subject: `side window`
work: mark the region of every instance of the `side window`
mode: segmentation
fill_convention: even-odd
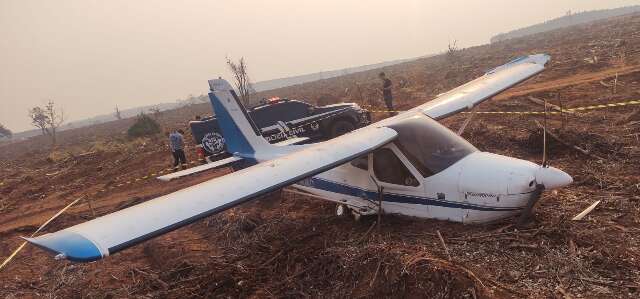
[[[295,120],[306,117],[309,111],[309,107],[305,104],[300,102],[290,102],[281,104],[283,108],[283,121],[290,121]]]
[[[250,114],[251,117],[259,128],[263,128],[274,124],[272,122],[269,118],[268,112],[267,110],[263,108],[258,108],[260,109],[253,110]]]
[[[373,167],[374,173],[377,179],[383,182],[392,184],[408,186],[418,186],[419,182],[411,173],[401,161],[393,152],[393,151],[387,148],[377,149],[373,154]]]
[[[368,155],[364,155],[352,160],[350,164],[355,167],[363,170],[368,171]]]

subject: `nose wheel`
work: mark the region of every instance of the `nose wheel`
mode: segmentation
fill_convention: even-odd
[[[517,222],[517,226],[521,226],[529,222],[533,217],[533,209],[536,203],[540,200],[542,192],[545,188],[543,184],[537,184],[531,198],[527,204]]]

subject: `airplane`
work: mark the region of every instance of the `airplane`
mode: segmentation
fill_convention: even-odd
[[[529,212],[544,190],[560,188],[573,182],[571,176],[556,168],[527,161],[481,151],[437,121],[473,107],[507,89],[543,71],[550,58],[546,53],[521,57],[487,72],[482,76],[412,109],[327,141],[303,145],[274,145],[267,142],[248,115],[231,85],[223,79],[209,80],[210,91],[209,95],[232,157],[220,163],[243,162],[243,169],[134,206],[52,233],[25,240],[55,254],[56,259],[86,262],[98,260],[155,237],[288,186],[306,194],[338,203],[338,214],[349,210],[356,215],[384,213],[445,220],[469,224],[484,223]]]

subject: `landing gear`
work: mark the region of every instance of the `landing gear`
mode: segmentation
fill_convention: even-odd
[[[352,214],[354,218],[354,221],[359,222],[362,216],[362,215],[352,210]]]
[[[340,217],[344,217],[345,216],[348,209],[347,207],[341,204],[338,204],[336,207],[336,216]]]
[[[339,203],[336,207],[336,216],[341,217],[345,217],[350,213],[353,217],[355,221],[360,221],[362,215],[356,212],[355,210],[351,209],[345,205]]]

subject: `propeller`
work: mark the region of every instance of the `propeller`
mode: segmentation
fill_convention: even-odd
[[[545,190],[549,190],[565,186],[572,182],[572,178],[566,173],[556,168],[549,166],[547,150],[547,115],[548,117],[547,108],[547,102],[545,99],[544,104],[544,122],[542,127],[543,131],[543,150],[542,165],[535,173],[535,189],[531,196],[516,225],[520,226],[526,223],[531,218],[533,209],[535,205],[541,197],[542,192]],[[536,122],[539,127],[539,123],[536,120]]]

